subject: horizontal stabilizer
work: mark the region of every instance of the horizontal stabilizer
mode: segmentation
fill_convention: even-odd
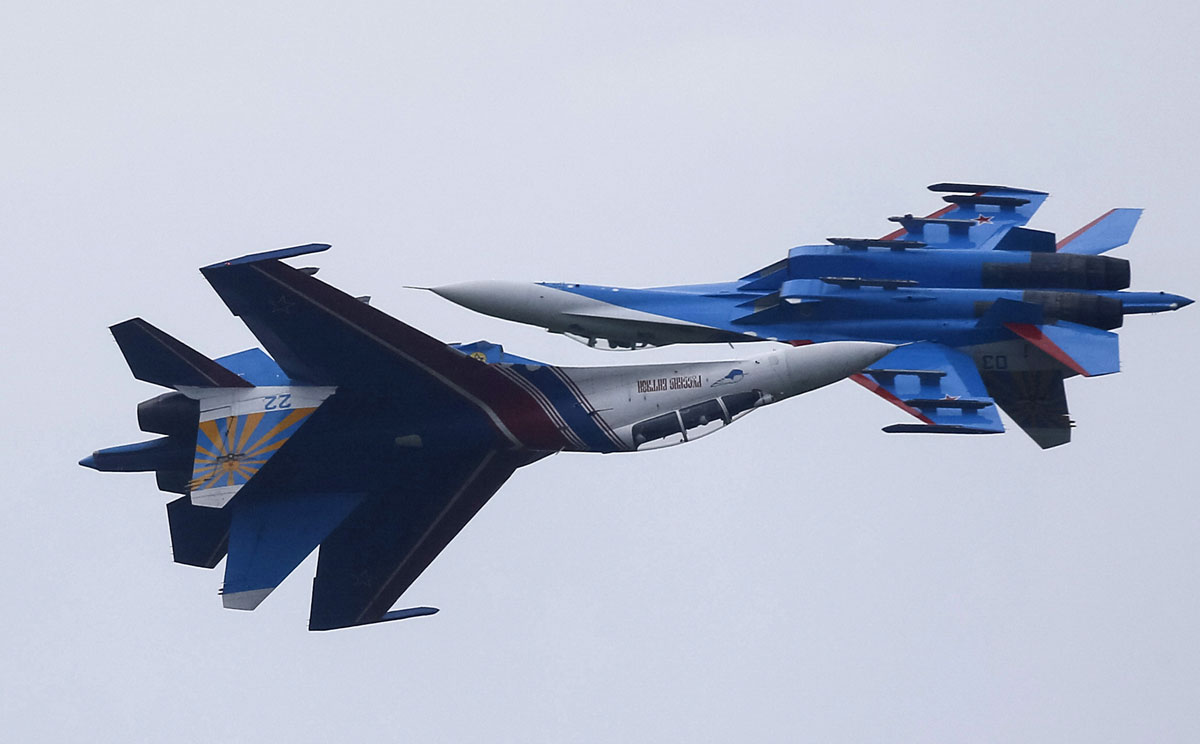
[[[1119,343],[1117,334],[1075,323],[1060,321],[1054,324],[1039,325],[1008,323],[1005,327],[1042,351],[1073,372],[1089,377],[1119,372]]]
[[[1096,255],[1124,245],[1128,243],[1143,211],[1139,209],[1123,208],[1110,210],[1057,243],[1058,252]]]
[[[230,505],[233,513],[229,536],[229,557],[226,567],[222,601],[225,608],[253,610],[332,532],[361,501],[362,496],[355,494],[292,494],[260,493]]]
[[[1070,442],[1073,423],[1069,417],[1062,372],[1057,370],[1042,370],[1008,371],[988,370],[981,373],[989,393],[997,403],[1041,448],[1046,449]]]
[[[922,248],[926,246],[925,242],[912,240],[891,240],[864,238],[827,237],[828,243],[856,250],[865,250],[872,247],[885,247],[895,251]]]
[[[231,518],[231,508],[211,509],[192,505],[186,496],[166,504],[174,562],[210,569],[215,567],[226,555]]]
[[[232,372],[140,318],[135,318],[109,327],[136,379],[172,388],[183,386],[200,387],[250,387],[251,384]]]
[[[1028,204],[1030,200],[1022,197],[978,195],[950,195],[942,198],[948,203],[970,207],[987,206],[1008,207],[1013,208]]]
[[[935,411],[941,409],[964,411],[977,411],[992,405],[993,401],[962,398],[947,395],[940,398],[910,398],[904,400],[905,404],[923,411]]]
[[[914,217],[911,213],[903,216],[893,216],[888,218],[889,221],[899,223],[910,234],[919,234],[927,225],[940,225],[949,228],[951,235],[958,234],[965,235],[970,229],[978,224],[975,220],[957,218],[935,217]]]
[[[919,282],[909,279],[891,279],[875,278],[822,276],[819,281],[846,289],[865,287],[877,287],[885,289],[894,289],[918,286]]]

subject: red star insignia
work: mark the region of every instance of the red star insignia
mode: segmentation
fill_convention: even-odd
[[[974,220],[979,224],[988,223],[992,222],[992,217],[979,214]]]

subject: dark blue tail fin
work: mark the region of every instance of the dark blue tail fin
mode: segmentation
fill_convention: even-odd
[[[172,388],[182,386],[205,387],[251,387],[251,384],[232,372],[140,318],[135,318],[110,327],[110,329],[134,375],[137,379]]]

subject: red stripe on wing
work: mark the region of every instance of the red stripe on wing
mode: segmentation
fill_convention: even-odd
[[[915,408],[908,405],[901,399],[866,375],[859,373],[850,376],[850,379],[892,404],[921,421],[932,426],[935,422]]]

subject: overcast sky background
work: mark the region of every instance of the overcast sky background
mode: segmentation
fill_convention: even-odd
[[[139,315],[214,357],[255,344],[195,269],[250,252],[323,240],[322,278],[447,341],[493,340],[524,356],[571,364],[628,363],[717,352],[677,348],[631,357],[592,351],[556,335],[476,315],[405,286],[486,278],[652,285],[732,279],[783,257],[788,247],[834,235],[883,235],[890,214],[931,211],[942,203],[923,187],[939,180],[976,180],[1052,191],[1032,226],[1065,234],[1112,207],[1147,208],[1130,246],[1135,288],[1200,295],[1196,204],[1200,10],[1176,3],[535,3],[341,3],[317,10],[304,3],[8,3],[0,23],[0,216],[7,263],[0,275],[7,487],[0,555],[0,719],[13,740],[317,741],[337,737],[466,742],[753,741],[1191,742],[1200,738],[1200,499],[1197,495],[1197,309],[1129,320],[1122,332],[1122,374],[1067,383],[1076,441],[1045,453],[1019,432],[989,437],[896,436],[879,432],[902,414],[848,382],[761,411],[729,430],[687,446],[632,456],[561,455],[520,471],[401,600],[443,608],[435,617],[316,635],[305,630],[315,555],[253,614],[220,609],[221,572],[173,565],[162,495],[150,475],[97,474],[74,463],[94,449],[140,439],[133,407],[160,390],[132,379],[106,326]]]

